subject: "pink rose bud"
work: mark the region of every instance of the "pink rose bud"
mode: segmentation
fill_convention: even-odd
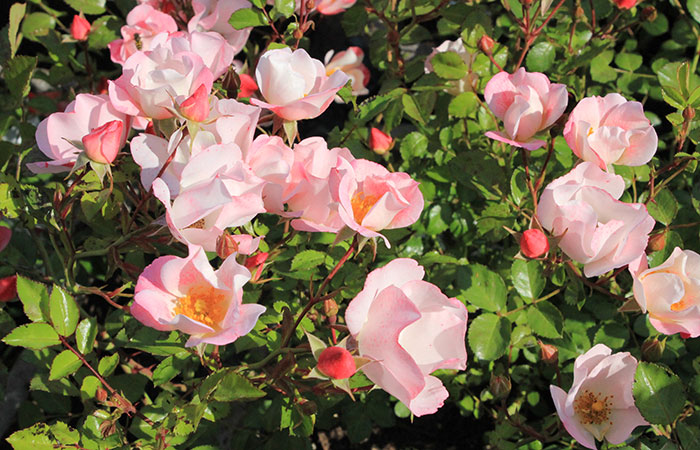
[[[180,112],[185,118],[194,122],[203,122],[209,115],[209,98],[208,91],[205,85],[201,84],[192,95],[180,104]]]
[[[263,266],[269,255],[269,252],[261,252],[257,254],[246,259],[244,266],[248,269],[252,271],[252,269],[257,268],[251,279],[254,282],[258,280],[262,272]]]
[[[70,27],[70,31],[71,35],[74,39],[78,41],[82,41],[86,40],[91,30],[91,26],[89,22],[83,16],[79,15],[74,15],[74,17]]]
[[[11,300],[17,296],[16,283],[16,275],[11,275],[13,276],[5,277],[0,279],[0,302],[7,302]]]
[[[371,150],[380,155],[384,155],[392,148],[393,144],[393,140],[391,136],[378,129],[373,127],[370,131],[369,145]]]
[[[105,164],[110,164],[116,157],[122,145],[121,139],[123,128],[123,122],[118,120],[114,120],[92,130],[89,134],[85,135],[82,139],[86,154],[92,161]]]
[[[258,86],[252,76],[245,74],[239,74],[240,81],[240,85],[238,93],[237,98],[249,98],[258,90]]]
[[[613,0],[613,4],[614,2],[618,8],[623,9],[630,9],[636,5],[638,1],[639,0]]]
[[[541,360],[547,364],[556,365],[558,364],[558,348],[555,346],[550,344],[546,344],[541,341],[537,341],[540,347],[540,352]]]
[[[479,41],[478,44],[479,49],[485,54],[488,55],[492,54],[492,50],[494,45],[494,40],[489,36],[485,34],[484,34]]]
[[[549,244],[546,236],[540,229],[527,229],[522,235],[520,242],[521,251],[523,255],[529,258],[536,258],[546,254],[549,250]]]
[[[649,240],[647,247],[647,251],[652,252],[660,251],[664,249],[666,245],[666,232],[665,230],[660,233],[652,235]]]
[[[324,374],[335,379],[345,379],[351,377],[356,371],[356,367],[354,359],[348,350],[340,347],[327,347],[320,355],[318,361],[318,369]]]

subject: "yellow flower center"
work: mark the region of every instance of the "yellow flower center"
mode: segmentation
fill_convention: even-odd
[[[375,195],[365,196],[364,192],[358,192],[354,194],[351,200],[351,204],[355,221],[359,224],[361,224],[364,218],[370,210],[376,203],[380,197]]]
[[[688,298],[686,296],[679,301],[670,305],[670,309],[675,312],[682,311],[693,306],[693,304],[692,299]]]
[[[593,127],[589,127],[589,129],[587,133],[587,136],[589,136],[595,132],[594,128]]]
[[[574,411],[580,418],[581,423],[585,425],[590,424],[600,425],[609,419],[612,404],[607,400],[613,398],[613,395],[602,397],[601,393],[595,394],[587,390],[577,396],[574,402]]]
[[[225,317],[227,311],[226,296],[223,292],[209,285],[199,285],[190,289],[186,296],[177,299],[174,314],[181,314],[201,323],[217,329]]]
[[[326,69],[326,76],[330,76],[338,70],[340,70],[337,68]]]

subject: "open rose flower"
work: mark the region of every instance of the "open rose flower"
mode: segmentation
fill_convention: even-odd
[[[612,353],[611,349],[603,344],[598,344],[576,359],[574,367],[574,382],[568,393],[559,387],[551,385],[550,390],[559,417],[569,434],[586,448],[596,450],[596,441],[606,440],[612,444],[620,444],[630,436],[635,427],[648,424],[644,419],[635,405],[632,390],[638,361],[627,352]]]
[[[236,262],[235,256],[227,258],[218,270],[212,269],[203,248],[195,246],[189,246],[189,256],[182,258],[171,256],[164,256],[157,259],[145,269],[138,279],[135,290],[134,301],[130,308],[131,314],[144,325],[163,331],[178,330],[191,335],[185,346],[191,347],[201,343],[220,345],[228,344],[251,331],[260,315],[265,311],[265,307],[257,304],[242,304],[243,285],[250,279],[250,272],[244,267]]]
[[[255,99],[251,99],[251,103],[268,109],[284,119],[290,121],[315,118],[328,108],[335,95],[347,82],[349,78],[345,73],[339,70],[327,77],[325,66],[318,60],[311,58],[305,50],[299,48],[293,52],[288,48],[268,50],[261,57],[256,68],[256,80],[265,102]]]
[[[424,204],[423,197],[418,187],[419,183],[403,172],[390,172],[382,165],[363,159],[344,161],[333,172],[331,188],[334,200],[338,202],[338,213],[344,224],[361,235],[368,237],[382,237],[388,247],[390,245],[387,239],[378,232],[382,230],[405,227],[411,225],[420,217]]]
[[[484,93],[485,100],[494,115],[504,122],[504,132],[490,131],[486,133],[487,137],[529,150],[535,150],[545,145],[545,141],[534,138],[536,134],[552,126],[565,110],[568,102],[566,86],[562,84],[554,84],[550,82],[546,75],[537,72],[529,73],[523,68],[519,68],[513,75],[503,72],[498,73],[487,83]]]
[[[446,88],[447,92],[453,95],[457,95],[464,92],[474,91],[478,82],[478,75],[472,69],[475,60],[477,55],[468,51],[465,47],[462,39],[453,41],[447,40],[433,49],[426,59],[424,65],[424,70],[426,74],[434,71],[432,60],[437,54],[449,51],[458,54],[466,65],[468,69],[467,74],[462,79],[449,82],[450,87]]]
[[[700,337],[700,255],[690,250],[682,250],[676,247],[671,255],[665,262],[653,268],[648,268],[646,255],[642,255],[639,261],[629,265],[634,279],[633,291],[636,300],[643,312],[648,312],[650,322],[655,329],[664,334],[684,333],[690,337]]]
[[[349,76],[352,82],[352,94],[356,96],[366,95],[370,92],[366,87],[370,78],[370,73],[368,68],[363,63],[364,53],[360,47],[352,46],[345,50],[335,54],[332,50],[327,53],[325,57],[326,73],[329,76],[338,70],[342,71]],[[337,97],[335,102],[342,102],[341,98]]]
[[[644,203],[625,203],[618,200],[622,194],[625,186],[622,177],[604,172],[593,163],[583,162],[566,175],[556,179],[544,189],[538,204],[537,216],[542,226],[555,236],[560,237],[559,246],[565,254],[574,260],[584,264],[584,272],[587,277],[597,276],[615,268],[629,264],[643,253],[648,241],[648,235],[656,223],[648,213]]]
[[[151,50],[151,42],[153,37],[161,33],[171,34],[178,31],[178,26],[172,16],[157,10],[151,6],[146,4],[135,6],[126,17],[126,25],[121,28],[122,39],[118,39],[111,42],[108,46],[112,61],[119,64],[123,64],[130,56],[138,51],[146,51]]]
[[[52,114],[42,121],[37,128],[35,136],[38,148],[52,161],[30,163],[26,166],[34,173],[56,173],[70,170],[81,152],[82,140],[92,132],[110,122],[116,121],[122,124],[120,136],[114,143],[118,152],[125,144],[131,124],[131,118],[114,108],[107,95],[78,94],[75,100],[68,105],[65,112]]]
[[[657,150],[658,140],[656,132],[644,114],[642,104],[635,101],[628,101],[619,94],[612,93],[602,97],[595,96],[585,98],[578,103],[571,113],[564,129],[564,136],[568,144],[579,158],[594,163],[605,171],[613,164],[632,166],[644,165],[650,161]]]
[[[322,15],[334,15],[343,12],[351,7],[355,4],[357,0],[321,0],[316,4],[316,8]]]
[[[251,8],[251,3],[246,0],[192,0],[192,8],[194,11],[194,15],[188,23],[188,29],[190,32],[201,31],[210,31],[219,33],[228,43],[233,49],[234,54],[240,52],[246,44],[252,28],[245,28],[241,30],[237,30],[229,24],[229,20],[234,11],[244,8]]]
[[[413,259],[400,258],[392,261],[382,268],[372,271],[367,277],[363,290],[351,301],[346,310],[345,319],[351,334],[358,342],[359,355],[373,361],[361,368],[370,380],[405,404],[415,416],[435,413],[449,394],[438,378],[429,374],[438,369],[465,370],[467,357],[465,345],[465,336],[467,325],[467,311],[464,305],[456,299],[445,296],[438,287],[423,280],[424,270]]]

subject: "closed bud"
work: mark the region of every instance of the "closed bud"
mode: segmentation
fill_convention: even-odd
[[[345,379],[351,377],[356,371],[355,360],[349,351],[342,347],[332,346],[323,350],[319,357],[317,367],[320,372],[329,377],[335,379]]]
[[[542,361],[547,364],[554,365],[558,365],[558,351],[557,347],[552,345],[543,343],[542,341],[538,341],[540,348],[540,356]]]
[[[326,299],[323,304],[324,314],[327,316],[336,316],[338,312],[339,309],[337,303],[332,299]]]
[[[253,77],[249,75],[245,74],[239,74],[240,82],[240,86],[238,94],[238,98],[247,98],[252,96],[258,89],[258,87]]]
[[[225,233],[217,238],[216,247],[216,252],[219,257],[224,260],[234,253],[238,252],[238,244],[232,234]]]
[[[654,252],[659,251],[664,249],[666,245],[666,237],[667,233],[664,229],[662,232],[652,235],[649,240],[647,248],[648,252]]]
[[[122,145],[121,137],[123,132],[124,124],[121,120],[114,120],[94,129],[82,139],[86,155],[94,162],[105,164],[111,164],[116,157]]]
[[[108,395],[106,390],[102,388],[98,388],[96,391],[95,396],[96,400],[100,401],[98,402],[103,402],[107,400]]]
[[[489,385],[489,391],[491,392],[495,399],[502,399],[506,398],[509,394],[511,390],[511,380],[509,376],[505,375],[496,375],[492,372]]]
[[[252,274],[251,281],[255,282],[255,281],[259,280],[265,262],[269,256],[269,252],[260,252],[255,255],[248,257],[244,263],[244,266],[253,272],[253,268],[256,268],[255,273]]]
[[[646,20],[647,21],[652,22],[656,20],[657,16],[657,11],[655,7],[653,6],[648,6],[644,8],[643,8],[640,14],[641,18],[642,21]]]
[[[483,53],[487,55],[491,55],[492,53],[493,48],[494,44],[494,40],[489,36],[485,34],[479,39],[478,46]]]
[[[194,122],[203,122],[209,115],[209,94],[204,84],[201,84],[192,95],[180,104],[179,109],[180,113],[187,119]]]
[[[578,8],[577,6],[575,13],[575,17],[580,19],[581,18],[585,15],[585,12],[583,8],[579,6]]]
[[[689,106],[683,110],[683,118],[687,121],[688,121],[692,120],[695,116],[695,110],[693,107]]]
[[[536,258],[546,254],[549,250],[549,246],[548,239],[542,231],[538,229],[529,229],[524,232],[521,237],[520,242],[521,253],[528,258]]]
[[[659,361],[661,358],[665,349],[665,340],[660,341],[655,337],[649,337],[642,345],[642,355],[645,361],[654,362]]]
[[[70,26],[70,31],[71,35],[74,39],[78,41],[82,41],[86,40],[90,32],[91,28],[90,22],[81,15],[74,15],[73,21]]]
[[[4,277],[5,278],[0,278],[0,302],[7,302],[15,298],[17,294],[16,284],[17,276],[15,275]]]
[[[386,154],[393,146],[393,138],[389,135],[378,129],[374,127],[370,129],[369,146],[371,150],[380,155]]]
[[[311,11],[315,6],[315,1],[313,0],[307,0],[305,5],[307,10],[307,11]]]
[[[302,39],[304,34],[304,33],[302,30],[298,29],[293,32],[293,37],[298,41]]]

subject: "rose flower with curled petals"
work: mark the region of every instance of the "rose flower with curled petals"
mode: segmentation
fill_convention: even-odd
[[[250,272],[244,267],[236,262],[235,255],[226,259],[217,271],[212,268],[206,256],[204,249],[198,246],[189,246],[189,254],[185,259],[174,256],[162,256],[144,269],[137,282],[133,303],[130,308],[131,314],[144,325],[163,331],[178,330],[191,335],[185,346],[191,347],[201,343],[220,345],[228,344],[251,331],[260,315],[265,311],[265,307],[257,304],[242,304],[243,285],[250,279]]]
[[[359,355],[372,361],[361,368],[365,375],[378,386],[397,398],[409,408],[414,415],[419,416],[435,413],[449,394],[438,378],[429,374],[438,369],[465,369],[467,357],[465,345],[465,336],[467,325],[467,309],[458,299],[446,297],[437,286],[422,280],[425,271],[414,259],[400,258],[392,261],[382,268],[372,271],[367,277],[363,290],[351,301],[346,310],[345,319],[351,334],[358,342]]]
[[[535,150],[545,145],[545,141],[533,138],[536,134],[552,126],[565,110],[568,103],[568,96],[565,84],[551,83],[546,75],[537,72],[529,73],[523,68],[519,68],[513,75],[503,71],[495,75],[486,85],[484,95],[487,104],[496,117],[504,121],[505,133],[490,131],[486,133],[487,137],[529,150]]]
[[[638,361],[627,352],[612,353],[611,349],[603,344],[598,344],[576,359],[574,367],[574,382],[568,393],[559,387],[551,385],[550,390],[558,414],[568,433],[583,446],[590,449],[596,450],[596,440],[606,440],[612,444],[620,444],[628,438],[636,426],[648,424],[641,415],[634,402],[632,391]]]

